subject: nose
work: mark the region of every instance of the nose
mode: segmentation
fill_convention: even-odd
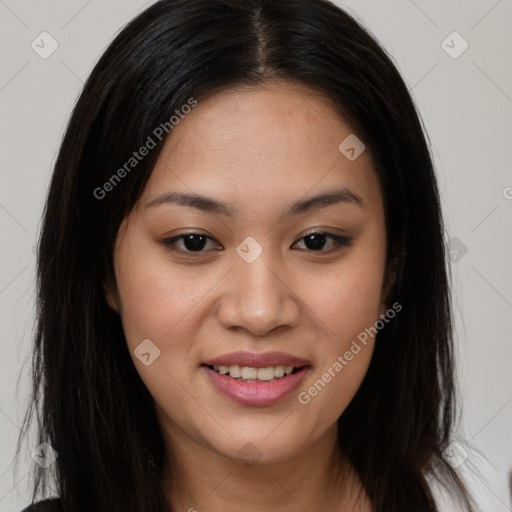
[[[264,251],[253,263],[248,263],[238,256],[234,257],[234,267],[225,280],[222,299],[217,313],[218,319],[222,326],[228,329],[248,332],[254,336],[264,336],[274,331],[295,326],[300,322],[301,316],[300,301],[289,273],[284,272],[283,266],[278,264],[275,259],[271,260]]]

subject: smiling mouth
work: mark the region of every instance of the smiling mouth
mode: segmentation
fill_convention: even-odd
[[[270,382],[288,377],[288,376],[296,373],[306,366],[301,367],[278,365],[259,368],[237,365],[224,366],[208,365],[203,365],[212,370],[216,372],[216,373],[230,377],[235,380],[247,382]]]

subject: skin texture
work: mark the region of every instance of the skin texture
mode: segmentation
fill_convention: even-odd
[[[116,289],[107,291],[107,302],[120,314],[134,364],[153,397],[166,445],[178,462],[181,477],[180,492],[168,490],[167,474],[161,481],[175,510],[196,509],[200,512],[224,510],[309,510],[371,510],[364,497],[355,505],[359,481],[337,452],[337,421],[357,391],[367,371],[375,340],[369,337],[367,345],[306,405],[299,403],[298,393],[311,387],[364,330],[373,325],[389,306],[385,302],[386,235],[383,197],[369,150],[350,162],[337,147],[352,131],[326,98],[300,85],[287,82],[271,82],[260,88],[243,88],[218,93],[199,103],[171,132],[138,204],[120,226],[114,254]],[[310,360],[312,368],[298,388],[279,402],[267,407],[239,405],[215,389],[200,366],[203,361],[240,349],[261,353],[277,350]],[[232,217],[175,204],[147,205],[157,197],[171,191],[199,194],[223,201],[236,210]],[[333,204],[294,215],[285,214],[294,201],[344,187],[363,198],[364,208],[352,203]],[[302,238],[313,231],[353,237],[352,246],[338,248],[328,237],[322,250],[311,250]],[[163,240],[193,231],[211,237],[201,253],[187,253],[183,239],[168,247]],[[237,246],[250,235],[264,250],[250,265],[236,253]],[[160,356],[146,367],[132,352],[147,338],[160,349]],[[254,455],[254,463],[246,464],[237,454],[245,445]]]

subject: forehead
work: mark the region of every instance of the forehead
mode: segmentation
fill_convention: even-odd
[[[252,200],[257,197],[265,201],[304,194],[315,189],[341,185],[356,188],[361,196],[379,194],[379,186],[370,151],[365,150],[354,160],[350,160],[339,148],[343,142],[356,136],[329,98],[303,85],[290,82],[272,82],[260,87],[246,87],[221,91],[202,100],[174,126],[165,143],[143,195],[147,199],[168,189],[178,189],[204,194],[229,195],[231,199],[246,196],[249,191]]]

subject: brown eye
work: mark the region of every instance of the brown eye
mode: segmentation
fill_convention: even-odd
[[[213,241],[213,239],[205,234],[197,233],[187,233],[171,238],[162,241],[164,245],[172,250],[195,253],[203,252],[209,241]],[[177,246],[179,242],[182,242],[181,247]]]
[[[352,243],[352,238],[335,235],[331,233],[319,232],[314,232],[302,237],[298,242],[304,241],[305,248],[311,251],[322,252],[329,252],[338,248],[350,246]],[[327,249],[324,248],[327,244]]]

